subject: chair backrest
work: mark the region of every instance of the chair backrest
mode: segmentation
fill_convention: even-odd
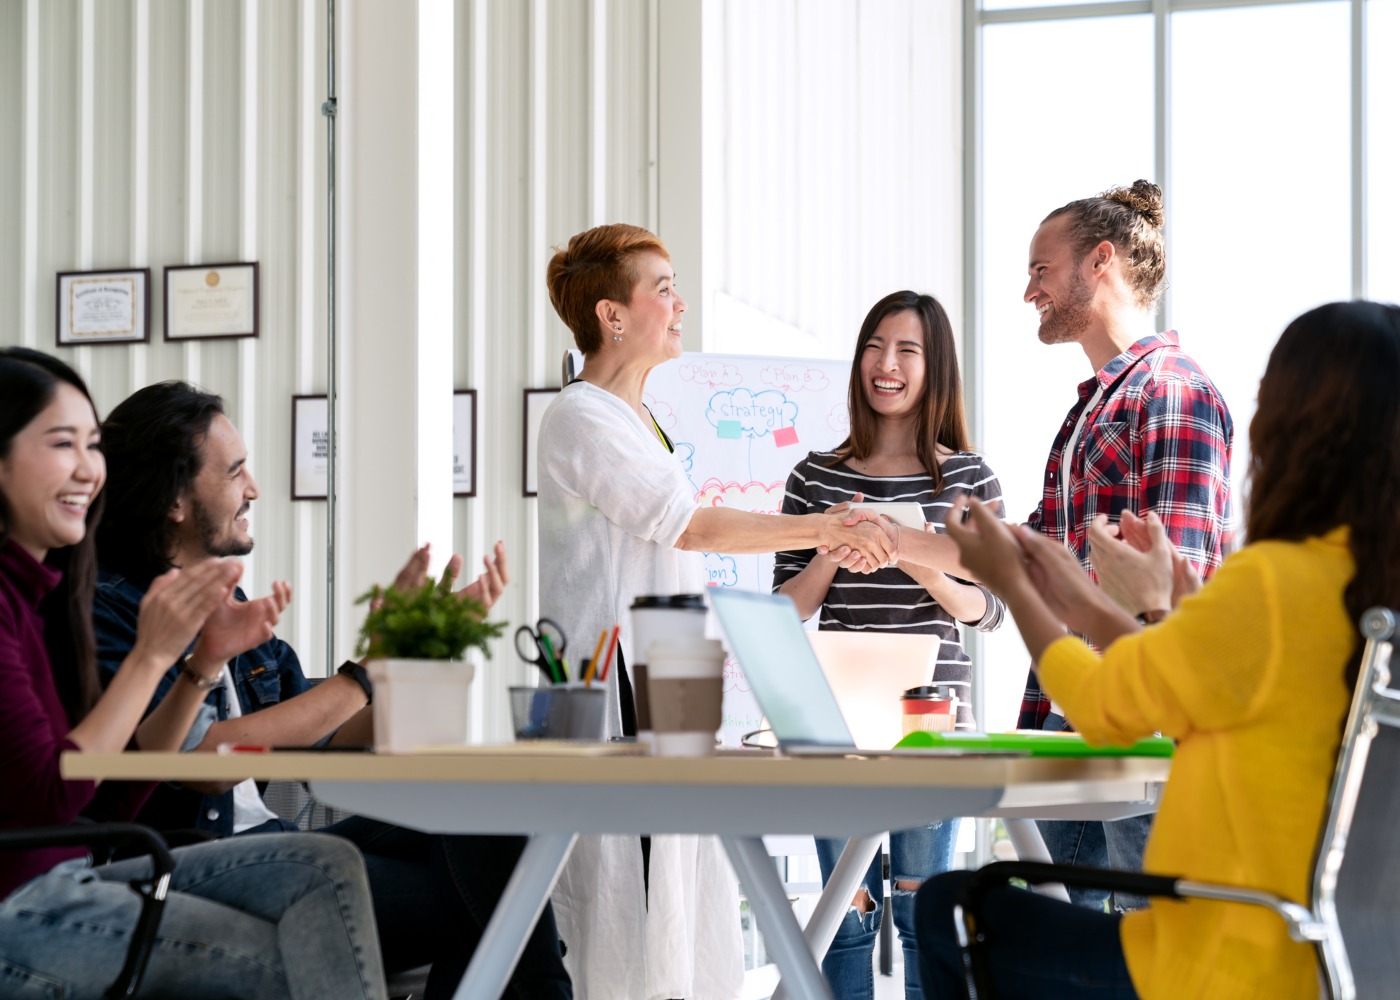
[[[1329,933],[1319,947],[1333,1000],[1395,996],[1400,990],[1400,835],[1400,690],[1391,687],[1390,663],[1400,619],[1393,611],[1377,608],[1367,612],[1360,625],[1365,644],[1357,683],[1342,740],[1314,876],[1313,905]]]

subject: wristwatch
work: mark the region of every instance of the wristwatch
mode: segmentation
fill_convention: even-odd
[[[193,656],[192,652],[184,657],[180,664],[181,673],[194,687],[197,691],[204,692],[211,689],[221,682],[222,670],[211,678],[203,675],[193,668],[191,663]]]
[[[373,685],[368,673],[362,665],[355,661],[346,661],[337,669],[337,673],[348,676],[358,684],[363,690],[369,703],[373,702]]]
[[[1158,623],[1167,617],[1169,613],[1168,610],[1158,609],[1142,612],[1135,616],[1138,623],[1144,626],[1152,625]]]

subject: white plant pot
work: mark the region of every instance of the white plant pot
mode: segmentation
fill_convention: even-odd
[[[380,659],[368,661],[365,665],[374,687],[373,716],[376,749],[380,752],[399,753],[409,752],[420,746],[438,744],[463,744],[467,743],[468,695],[475,671],[475,663],[468,661]]]

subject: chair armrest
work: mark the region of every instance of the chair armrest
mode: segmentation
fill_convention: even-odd
[[[1106,869],[1028,862],[1008,861],[989,864],[978,870],[966,886],[960,903],[963,910],[974,915],[980,913],[983,899],[990,888],[1016,877],[1030,884],[1053,882],[1133,893],[1138,895],[1176,899],[1197,898],[1262,906],[1276,913],[1285,922],[1290,938],[1300,942],[1317,942],[1325,939],[1326,931],[1321,922],[1304,906],[1258,890],[1201,882],[1175,877]]]
[[[69,825],[30,827],[0,831],[0,850],[35,849],[62,846],[85,846],[91,848],[122,849],[131,850],[133,854],[149,854],[153,860],[155,881],[159,881],[174,871],[175,861],[162,837],[149,827],[130,823],[80,823]]]

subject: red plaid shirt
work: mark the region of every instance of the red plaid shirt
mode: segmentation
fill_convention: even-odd
[[[1125,509],[1141,516],[1155,510],[1171,540],[1205,579],[1219,566],[1224,555],[1229,516],[1229,465],[1233,432],[1232,421],[1222,395],[1197,364],[1180,350],[1176,334],[1169,331],[1139,340],[1078,387],[1078,399],[1058,431],[1047,462],[1041,504],[1028,520],[1029,526],[1068,545],[1092,576],[1086,534],[1094,515],[1104,513],[1115,523]],[[1051,703],[1030,672],[1017,727],[1040,729]],[[1086,417],[1068,467],[1070,505],[1064,509],[1063,452],[1084,410],[1101,386],[1104,394]]]

